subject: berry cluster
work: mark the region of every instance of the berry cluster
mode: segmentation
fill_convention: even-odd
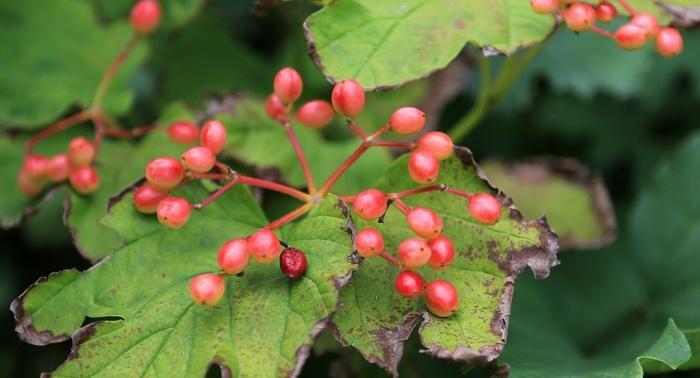
[[[612,39],[622,48],[626,50],[636,50],[641,48],[649,41],[655,42],[656,49],[663,57],[672,57],[681,53],[683,49],[683,38],[677,29],[670,27],[661,27],[656,17],[648,13],[635,11],[626,0],[619,0],[620,5],[632,16],[629,21],[618,28],[614,33],[596,26],[596,21],[603,23],[611,23],[618,15],[617,8],[609,1],[605,0],[598,2],[595,6],[584,1],[572,0],[530,0],[532,8],[536,13],[547,14],[558,13],[569,29],[576,32],[591,31]]]

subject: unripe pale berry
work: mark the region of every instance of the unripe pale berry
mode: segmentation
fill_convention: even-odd
[[[398,134],[405,135],[414,134],[420,131],[424,127],[426,119],[425,113],[414,107],[402,107],[393,112],[389,121],[389,125],[392,131]]]
[[[157,217],[160,223],[172,229],[178,229],[185,225],[191,214],[191,210],[192,206],[186,199],[177,197],[167,197],[160,201],[157,207]]]
[[[149,33],[156,29],[160,21],[161,15],[161,8],[159,4],[156,0],[139,0],[132,8],[130,15],[130,21],[134,30],[140,33]]]
[[[329,124],[333,119],[335,114],[333,108],[329,102],[322,100],[312,100],[302,105],[297,111],[296,118],[299,122],[308,127],[313,128],[321,128]]]
[[[42,191],[43,187],[42,180],[31,177],[25,169],[21,169],[19,173],[17,182],[19,187],[24,194],[28,197],[34,197]]]
[[[83,167],[91,164],[94,158],[96,152],[93,143],[86,138],[81,136],[82,137],[77,137],[71,140],[68,146],[68,150],[67,154],[72,167]]]
[[[387,199],[384,193],[376,189],[368,189],[358,193],[353,202],[353,208],[359,217],[367,221],[375,220],[382,216],[387,211]]]
[[[409,269],[413,269],[418,268],[426,264],[430,258],[431,254],[431,251],[426,241],[419,237],[414,237],[403,240],[399,245],[398,252],[399,260],[402,266]]]
[[[679,31],[673,28],[669,27],[665,27],[660,30],[656,40],[656,47],[659,54],[665,57],[672,57],[677,55],[681,53],[684,46],[684,42],[682,37]]]
[[[429,241],[428,244],[431,250],[431,256],[428,262],[433,269],[438,270],[446,269],[453,261],[455,256],[455,250],[453,244],[450,239],[444,236],[440,236],[437,238]]]
[[[277,95],[273,93],[267,99],[265,105],[265,110],[267,114],[270,118],[274,120],[278,120],[285,112],[285,107],[284,105]]]
[[[337,112],[346,117],[353,118],[363,111],[365,100],[365,94],[361,85],[356,80],[344,80],[337,83],[333,88],[331,98],[333,107]]]
[[[54,182],[58,182],[63,181],[67,179],[70,173],[70,165],[69,160],[67,154],[62,153],[54,156],[49,159],[46,165],[45,174],[50,180]]]
[[[418,139],[417,144],[417,149],[431,154],[439,160],[443,160],[451,156],[454,150],[454,145],[452,139],[445,133],[436,131],[432,131],[425,134]]]
[[[171,140],[176,143],[182,145],[191,145],[196,143],[199,139],[199,129],[197,125],[192,122],[184,120],[180,120],[173,123],[168,127],[167,132]]]
[[[204,173],[210,171],[213,167],[216,161],[216,158],[210,150],[204,147],[194,147],[189,149],[182,154],[182,163],[184,168],[196,173]]]
[[[629,23],[627,23],[618,28],[614,34],[614,38],[618,46],[626,50],[636,50],[642,48],[645,44],[647,40],[646,31],[640,26]]]
[[[531,7],[536,13],[543,14],[548,14],[552,13],[558,9],[559,1],[557,0],[530,0]]]
[[[211,120],[206,123],[202,129],[200,135],[200,142],[203,147],[207,148],[215,155],[219,153],[225,146],[227,137],[227,133],[225,128],[222,123],[216,120]]]
[[[501,205],[498,199],[493,195],[486,193],[479,193],[474,195],[469,199],[468,208],[471,215],[480,223],[488,225],[492,225],[498,222],[501,216]]]
[[[355,240],[355,245],[358,252],[362,257],[371,258],[380,254],[384,248],[384,240],[380,231],[372,227],[366,227],[357,234]]]
[[[595,24],[596,18],[596,13],[594,8],[589,4],[582,2],[576,2],[563,12],[563,17],[569,29],[579,32],[592,29]]]
[[[452,284],[444,280],[436,280],[429,282],[425,289],[424,301],[427,308],[431,313],[439,317],[449,317],[455,313],[459,306],[459,297],[456,290]]]
[[[395,278],[395,288],[398,294],[409,299],[416,299],[423,293],[425,286],[425,282],[421,275],[411,270],[404,270]]]
[[[406,216],[409,227],[416,235],[426,239],[434,239],[438,237],[442,231],[443,224],[441,218],[433,211],[424,207],[416,207],[411,209]]]
[[[280,268],[285,275],[291,278],[297,278],[303,275],[307,268],[308,263],[305,254],[300,250],[295,248],[287,247],[282,252],[280,256]]]
[[[268,229],[261,229],[248,237],[247,242],[249,252],[253,259],[259,263],[266,264],[272,262],[278,255],[281,248],[277,237],[274,232]]]
[[[90,194],[97,190],[100,184],[100,178],[98,173],[93,166],[87,166],[85,167],[77,168],[70,173],[69,178],[70,184],[75,191],[81,194]]]
[[[164,199],[168,197],[168,192],[157,188],[147,183],[144,183],[135,190],[133,197],[133,203],[136,209],[141,213],[150,214],[156,213],[159,203]]]
[[[423,151],[414,151],[410,156],[408,163],[409,174],[416,183],[423,184],[428,184],[436,181],[439,174],[440,163],[438,159],[430,153]]]
[[[184,176],[184,169],[181,163],[176,159],[168,157],[161,157],[153,160],[146,166],[145,173],[145,177],[150,184],[161,189],[169,189],[178,185]]]
[[[242,272],[248,264],[250,255],[248,250],[247,241],[242,238],[237,238],[228,241],[221,247],[217,255],[217,260],[218,264],[225,273],[234,275]]]
[[[633,16],[630,23],[638,26],[644,29],[648,38],[655,38],[658,34],[660,28],[656,17],[650,14],[645,12],[641,12]]]
[[[38,180],[42,179],[46,176],[46,172],[47,166],[49,160],[46,156],[40,155],[28,155],[25,159],[22,169],[26,175],[34,180]]]
[[[293,102],[299,98],[303,89],[303,82],[299,73],[294,69],[290,67],[285,67],[276,73],[273,84],[274,92],[285,105]]]
[[[205,306],[212,306],[217,304],[222,299],[225,289],[225,283],[223,278],[217,275],[209,273],[201,274],[195,277],[190,281],[189,288],[190,293],[194,301],[199,304]]]
[[[617,14],[617,10],[615,6],[611,2],[607,1],[602,1],[595,7],[597,20],[603,23],[608,23],[612,21],[616,18]]]

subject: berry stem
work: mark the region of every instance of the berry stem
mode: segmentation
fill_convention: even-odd
[[[148,126],[139,127],[131,129],[121,129],[103,128],[102,133],[106,136],[118,138],[132,138],[141,136],[146,134],[156,128],[156,126],[152,125]]]
[[[358,136],[364,141],[367,137],[363,130],[361,130],[354,120],[355,119],[348,119],[347,122],[349,128]]]
[[[625,8],[629,14],[633,16],[637,13],[635,9],[625,0],[619,0],[619,2],[621,5],[621,6]]]
[[[124,48],[119,53],[113,61],[103,77],[102,78],[96,90],[93,100],[92,106],[98,109],[100,108],[104,97],[113,79],[133,48],[139,40],[139,34],[134,34],[129,40]]]
[[[404,198],[409,196],[429,192],[440,191],[444,191],[449,190],[447,186],[443,184],[438,185],[434,185],[422,187],[417,188],[389,194],[388,195],[389,198],[396,199]]]
[[[45,138],[57,133],[67,128],[76,124],[87,120],[91,118],[93,112],[91,109],[87,109],[58,121],[47,128],[38,133],[33,136],[26,142],[25,147],[26,153],[29,155],[33,154],[33,151],[36,144]]]
[[[409,214],[410,208],[404,201],[399,198],[392,198],[391,200],[391,204],[393,205],[400,211],[405,215]]]
[[[386,125],[376,131],[367,137],[365,138],[365,142],[370,142],[374,140],[382,135],[391,129],[389,124],[386,124]]]
[[[466,192],[460,190],[447,187],[443,190],[449,193],[458,196],[468,199],[472,199],[473,195],[472,193]]]
[[[264,228],[272,230],[277,229],[291,222],[310,211],[313,207],[313,204],[307,203],[298,208],[286,214],[272,222]]]
[[[289,195],[289,196],[304,202],[308,202],[311,201],[311,196],[308,194],[294,188],[281,184],[267,180],[241,175],[237,175],[237,179],[239,183],[262,188],[270,190]]]
[[[415,149],[416,145],[415,143],[407,142],[402,142],[380,141],[375,141],[373,142],[372,143],[372,147],[396,147],[410,149]]]
[[[398,260],[393,256],[385,252],[382,252],[378,255],[381,257],[391,264],[397,266],[401,265],[400,264]]]
[[[196,180],[206,179],[210,180],[214,180],[231,179],[232,175],[220,173],[203,173],[187,172],[186,175],[188,178]]]
[[[291,143],[304,174],[308,189],[311,194],[313,194],[316,192],[316,188],[311,171],[305,156],[297,138],[296,134],[293,129],[289,121],[285,121],[283,125],[287,136]]]
[[[604,29],[595,26],[590,30],[593,32],[602,36],[609,38],[614,38],[614,35],[610,32]]]
[[[225,184],[218,189],[206,199],[199,203],[194,204],[193,208],[200,210],[207,206],[219,197],[232,188],[237,184],[238,184],[237,177],[233,176],[235,177],[229,182]]]
[[[321,187],[318,192],[320,196],[325,196],[332,188],[335,184],[342,176],[368,149],[372,145],[366,141],[361,144],[358,147],[336,170],[326,181]]]

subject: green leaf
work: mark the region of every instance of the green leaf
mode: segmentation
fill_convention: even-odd
[[[572,159],[543,158],[525,160],[508,167],[500,161],[490,161],[481,166],[494,184],[510,196],[518,205],[525,218],[534,219],[545,214],[549,224],[558,235],[560,247],[564,249],[572,248],[585,249],[597,248],[613,241],[616,234],[616,223],[614,211],[605,185],[600,177],[592,176],[584,166]]]
[[[610,249],[595,253],[567,255],[565,262],[546,283],[529,282],[518,288],[519,295],[514,304],[512,330],[502,361],[510,364],[513,377],[590,377],[595,376],[642,377],[643,371],[656,372],[676,368],[690,359],[691,348],[698,348],[697,331],[700,327],[700,308],[696,299],[700,289],[700,265],[697,252],[700,248],[700,202],[695,198],[700,174],[695,168],[700,164],[700,134],[695,133],[669,161],[662,164],[648,180],[648,185],[632,210],[629,224],[620,240]],[[697,358],[693,358],[687,367],[697,367]],[[692,355],[700,354],[699,350],[693,349]],[[687,333],[691,344],[682,333]]]
[[[203,5],[203,0],[168,0],[160,3],[162,11],[161,22],[158,28],[160,30],[169,30],[180,26],[192,18]],[[111,20],[128,19],[131,10],[135,2],[132,0],[93,0],[101,14]]]
[[[554,17],[535,14],[527,2],[517,1],[494,2],[490,1],[469,2],[414,0],[408,1],[400,0],[373,1],[369,0],[338,0],[330,3],[307,19],[305,27],[311,55],[320,69],[332,80],[353,78],[369,89],[392,87],[424,76],[447,65],[462,49],[467,42],[476,44],[489,53],[500,52],[510,54],[522,47],[544,40],[555,26]]]
[[[128,194],[114,206],[104,223],[118,231],[124,239],[123,247],[94,267],[82,273],[71,269],[40,280],[12,304],[17,323],[17,331],[23,340],[39,345],[61,341],[72,335],[73,349],[66,361],[51,376],[104,376],[203,377],[210,364],[218,364],[228,375],[271,377],[297,374],[307,356],[313,340],[322,329],[338,305],[339,288],[345,283],[354,266],[348,258],[353,253],[346,208],[334,196],[329,196],[302,221],[284,229],[283,240],[306,252],[309,268],[302,278],[291,281],[281,273],[277,264],[250,264],[244,275],[226,277],[226,294],[222,302],[210,308],[194,305],[187,288],[190,278],[203,272],[218,271],[215,256],[220,245],[230,238],[247,235],[266,224],[264,215],[245,187],[235,187],[205,209],[194,213],[185,227],[175,230],[166,229],[153,217],[136,212]],[[196,202],[209,195],[202,185],[193,182],[178,193]]]
[[[56,119],[72,105],[88,106],[103,75],[121,48],[125,45],[132,33],[130,26],[125,22],[114,23],[105,27],[98,24],[90,4],[84,1],[66,0],[45,1],[37,0],[22,1],[3,1],[0,5],[0,12],[3,20],[0,24],[0,33],[3,37],[3,48],[0,52],[0,80],[3,84],[0,88],[0,125],[24,128],[34,128],[48,123]],[[105,110],[112,115],[122,114],[130,108],[134,95],[128,84],[130,74],[146,52],[145,48],[137,47],[116,77],[104,104]]]
[[[400,297],[394,290],[394,280],[398,270],[379,258],[365,260],[359,271],[354,274],[350,284],[340,293],[344,304],[333,319],[335,335],[344,345],[350,345],[359,350],[368,361],[378,364],[390,372],[395,373],[403,351],[403,343],[421,320],[420,337],[429,354],[462,362],[483,363],[495,359],[504,346],[515,277],[529,265],[537,277],[546,277],[551,266],[556,264],[557,241],[544,220],[525,222],[514,207],[504,207],[506,215],[494,226],[484,226],[473,220],[467,211],[464,199],[439,192],[432,192],[406,198],[406,202],[413,206],[429,206],[442,217],[444,226],[443,233],[453,241],[458,254],[450,268],[443,271],[433,271],[428,267],[420,269],[420,273],[428,280],[443,278],[452,282],[459,292],[461,305],[456,314],[449,318],[437,318],[426,313],[422,300],[414,301]],[[457,156],[442,162],[439,181],[452,187],[471,192],[495,192],[483,179],[481,172],[476,166],[468,149],[457,148]],[[392,207],[388,212],[383,224],[372,224],[384,233],[387,251],[395,251],[399,242],[411,235],[403,215]],[[406,172],[407,157],[403,156],[392,166],[380,185],[380,189],[389,192],[409,189],[416,186]],[[508,205],[508,199],[501,197],[504,205]],[[363,221],[358,227],[368,225]]]

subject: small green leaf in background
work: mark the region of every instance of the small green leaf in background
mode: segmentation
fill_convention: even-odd
[[[482,167],[492,182],[514,200],[526,219],[535,219],[545,214],[549,224],[559,237],[560,248],[592,249],[608,244],[614,240],[616,233],[616,223],[614,211],[605,185],[600,177],[592,176],[584,166],[572,159],[534,158],[508,166],[498,161],[487,161]]]
[[[509,54],[522,47],[544,40],[555,26],[554,17],[540,15],[533,12],[528,2],[512,0],[501,2],[490,1],[458,2],[450,0],[431,1],[427,0],[387,0],[383,1],[361,0],[338,0],[330,3],[309,17],[305,23],[310,52],[316,63],[326,76],[333,80],[354,78],[368,89],[392,87],[427,75],[433,71],[445,67],[462,49],[466,43],[473,43],[491,52],[503,52]]]
[[[204,1],[202,0],[168,0],[160,2],[162,11],[161,21],[158,28],[160,30],[168,30],[179,27],[193,17],[202,6]],[[124,20],[128,19],[131,9],[136,2],[135,0],[93,0],[100,14],[101,15],[111,20]]]

